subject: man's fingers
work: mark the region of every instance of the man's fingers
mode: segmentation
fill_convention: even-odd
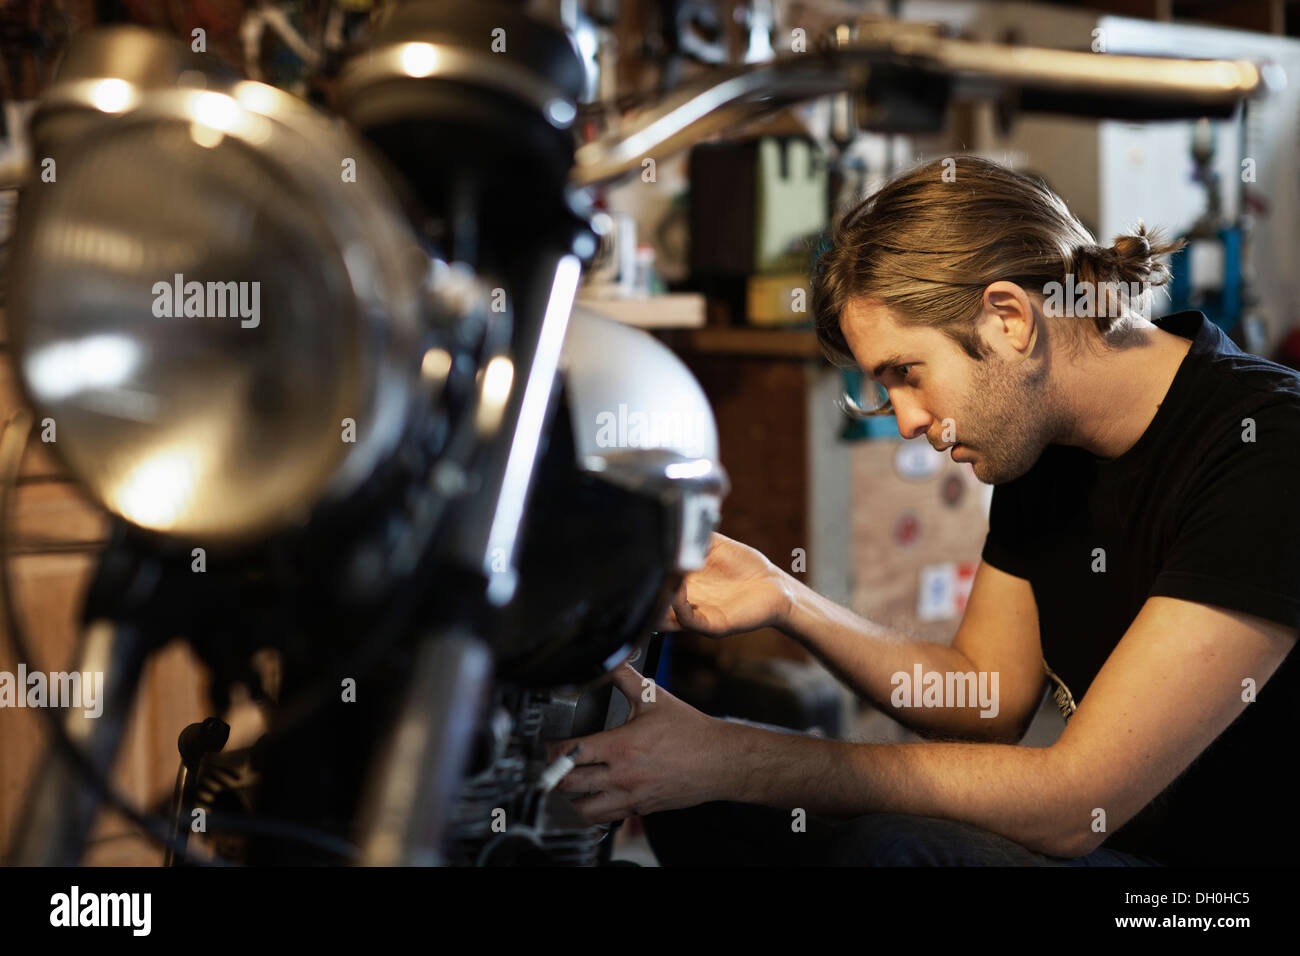
[[[686,583],[684,579],[680,584],[671,598],[665,611],[661,623],[660,630],[681,630],[684,625],[681,618],[677,612],[677,606],[686,602]]]
[[[571,757],[577,765],[582,765],[603,762],[604,758],[597,755],[600,748],[597,739],[602,733],[588,737],[546,742],[546,753],[548,763],[552,763],[561,757],[569,754],[577,747],[579,751]]]
[[[675,600],[673,606],[674,614],[681,628],[700,632],[704,634],[710,634],[710,623],[706,614],[699,606],[691,603],[686,599],[683,592],[681,597]]]
[[[656,629],[660,631],[679,631],[681,627],[678,621],[671,602],[666,609]]]
[[[629,793],[622,791],[608,791],[572,800],[571,804],[588,824],[611,823],[636,814],[635,809],[631,806]]]
[[[596,765],[575,767],[559,784],[557,789],[564,792],[590,794],[606,791],[611,788],[611,771],[607,764]]]
[[[629,664],[625,663],[614,669],[612,673],[613,680],[615,684],[628,700],[630,708],[629,720],[636,716],[643,689],[647,678]]]

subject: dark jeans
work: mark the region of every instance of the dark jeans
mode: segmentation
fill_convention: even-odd
[[[831,821],[808,814],[805,832],[793,832],[791,810],[727,802],[713,802],[686,809],[649,814],[643,818],[649,841],[661,866],[752,866],[775,865],[840,866],[1141,866],[1160,865],[1151,859],[1102,848],[1082,857],[1062,858],[1038,853],[1008,839],[972,825],[947,820],[891,813],[870,814],[844,821]]]

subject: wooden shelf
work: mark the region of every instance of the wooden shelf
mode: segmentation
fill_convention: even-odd
[[[682,329],[703,327],[706,321],[707,301],[704,296],[696,293],[672,293],[641,298],[598,297],[579,293],[577,304],[610,319],[645,329]]]
[[[770,329],[739,327],[707,327],[698,329],[666,332],[661,333],[662,340],[676,351],[720,355],[755,356],[807,360],[823,359],[824,355],[813,330],[807,329]]]

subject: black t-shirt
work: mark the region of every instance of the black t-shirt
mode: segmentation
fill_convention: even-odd
[[[1300,376],[1295,371],[1243,352],[1200,312],[1184,312],[1157,320],[1156,326],[1193,342],[1151,424],[1132,448],[1116,459],[1101,459],[1077,447],[1050,444],[1027,474],[994,488],[983,560],[1032,584],[1045,661],[1081,706],[1090,684],[1149,596],[1170,596],[1241,612],[1300,627]],[[1292,790],[1300,654],[1292,651],[1242,715],[1145,809],[1104,842],[1109,848],[1142,854],[1170,864],[1294,863],[1300,859],[1300,820]]]

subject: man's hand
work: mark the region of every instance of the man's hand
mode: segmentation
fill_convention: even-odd
[[[547,743],[548,759],[553,760],[580,744],[576,767],[557,785],[560,791],[591,794],[574,800],[573,805],[589,824],[611,822],[633,815],[686,807],[722,798],[726,769],[731,763],[724,758],[731,736],[726,722],[706,715],[673,696],[625,663],[614,672],[615,683],[630,702],[631,712],[625,725],[586,737]]]
[[[704,567],[687,575],[677,593],[662,625],[663,630],[689,629],[711,637],[719,637],[780,624],[787,619],[792,599],[789,581],[782,572],[757,550],[714,532]]]

